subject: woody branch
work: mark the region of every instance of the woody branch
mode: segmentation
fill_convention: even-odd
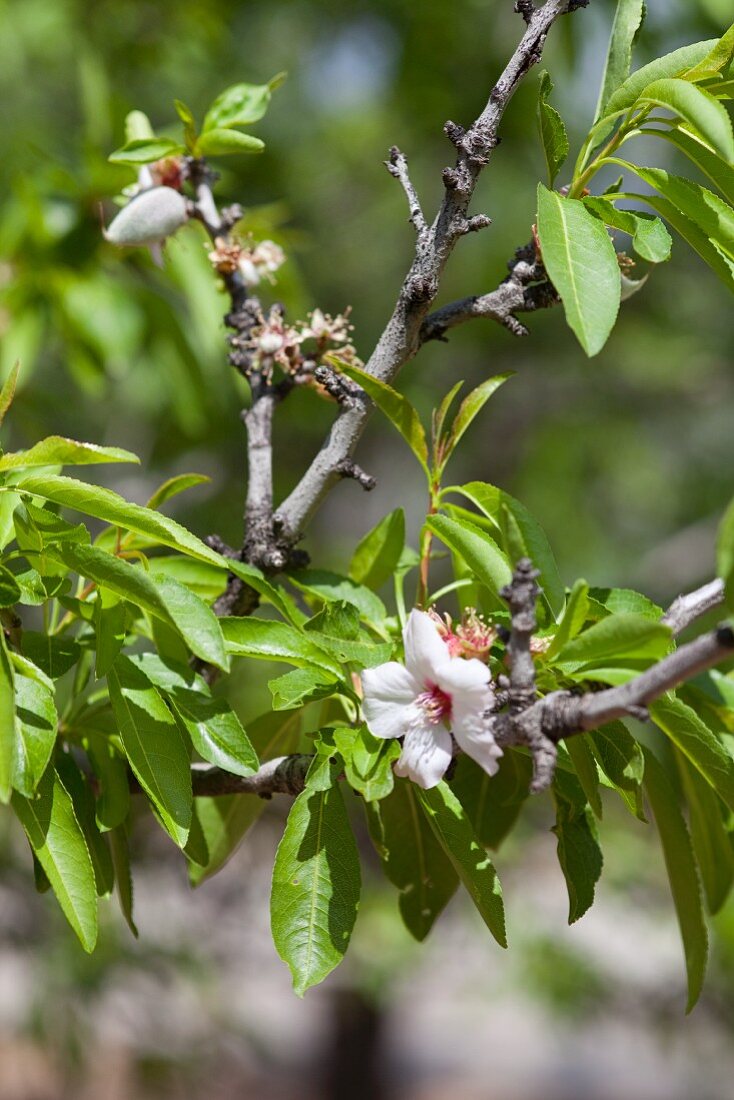
[[[734,629],[725,623],[685,644],[622,686],[576,695],[561,690],[536,699],[534,666],[531,669],[530,640],[535,623],[535,601],[538,593],[532,564],[525,560],[519,564],[505,593],[511,610],[512,627],[507,645],[510,667],[506,710],[491,717],[491,728],[496,741],[504,746],[523,745],[530,747],[534,761],[533,791],[543,791],[552,780],[555,761],[555,745],[565,738],[594,730],[614,719],[645,716],[644,708],[651,702],[705,670],[734,657]],[[264,798],[276,793],[297,794],[304,788],[306,773],[312,757],[304,753],[268,761],[251,777],[236,776],[216,767],[194,768],[192,774],[195,795],[256,794]],[[661,619],[675,634],[723,603],[724,586],[716,580],[691,593],[678,597]]]

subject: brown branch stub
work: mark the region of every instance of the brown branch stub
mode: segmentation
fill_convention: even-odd
[[[533,0],[516,0],[514,7],[515,12],[521,15],[527,24],[529,25],[535,12],[535,5]]]
[[[345,459],[337,468],[337,474],[342,478],[350,478],[356,480],[361,487],[367,491],[371,491],[377,486],[377,481],[375,477],[366,473],[360,466],[350,459]]]

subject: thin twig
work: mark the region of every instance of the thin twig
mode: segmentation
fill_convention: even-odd
[[[409,211],[409,219],[418,234],[423,234],[427,229],[427,223],[416,191],[410,177],[407,159],[397,146],[393,146],[390,150],[389,157],[385,164],[389,172],[400,182],[408,201]]]
[[[661,620],[664,624],[670,626],[674,635],[678,635],[693,622],[708,612],[724,604],[725,586],[723,580],[717,579],[688,594],[681,595],[672,603]]]

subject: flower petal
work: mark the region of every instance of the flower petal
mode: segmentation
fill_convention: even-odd
[[[448,648],[439,633],[433,620],[427,613],[413,609],[408,618],[404,631],[405,663],[409,671],[424,685],[429,682],[435,683],[437,670],[450,660]]]
[[[362,709],[368,727],[375,736],[383,738],[401,737],[406,733],[407,723],[411,719],[413,701],[420,692],[421,688],[405,667],[397,662],[388,662],[362,672],[362,684],[364,696]]]
[[[421,722],[415,720],[406,735],[401,755],[394,768],[395,774],[408,778],[422,788],[427,789],[434,787],[441,781],[451,761],[452,755],[451,736],[442,724]]]
[[[442,663],[436,670],[436,684],[444,692],[453,698],[458,695],[464,695],[476,701],[475,705],[480,707],[479,696],[484,699],[484,709],[491,705],[494,695],[489,667],[477,658],[466,659],[454,656],[448,663]]]
[[[473,699],[465,697],[455,697],[452,712],[452,731],[458,746],[491,776],[499,770],[499,759],[503,754],[502,749],[496,744],[487,720],[484,716],[485,705],[475,706]]]

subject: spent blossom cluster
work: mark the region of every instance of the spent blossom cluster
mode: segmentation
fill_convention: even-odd
[[[495,693],[486,659],[466,654],[489,651],[491,630],[477,617],[453,631],[450,623],[433,613],[412,610],[404,630],[404,664],[393,660],[362,673],[363,711],[368,728],[377,738],[403,738],[403,748],[394,772],[427,789],[436,786],[446,773],[454,754],[454,740],[459,749],[475,760],[491,776],[497,772],[502,751],[493,738],[490,722],[495,702]],[[466,632],[470,641],[464,643],[458,629]],[[482,626],[484,638],[475,636]]]
[[[311,385],[324,396],[329,396],[314,376],[315,369],[322,364],[329,353],[336,353],[341,360],[359,365],[360,361],[350,338],[353,327],[348,321],[349,309],[333,317],[317,308],[307,315],[307,320],[286,323],[282,306],[275,304],[266,312],[261,312],[257,324],[251,331],[242,347],[254,355],[259,369],[269,376],[276,365],[297,383]]]

